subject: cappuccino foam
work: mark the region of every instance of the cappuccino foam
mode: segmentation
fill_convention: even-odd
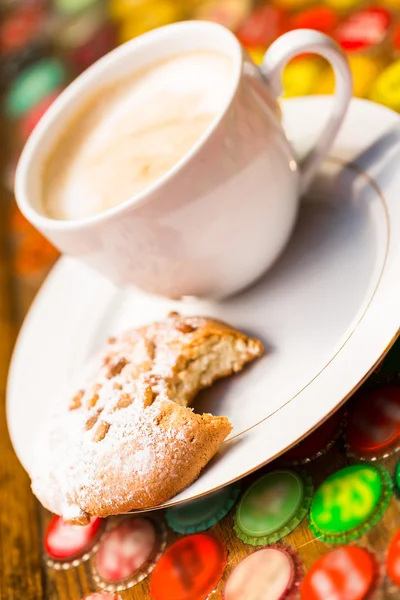
[[[48,157],[43,172],[43,206],[47,215],[55,219],[74,220],[89,217],[110,209],[145,190],[165,174],[189,152],[227,102],[231,89],[233,77],[233,65],[231,60],[220,53],[208,51],[194,51],[178,55],[152,65],[146,69],[98,92],[69,124]]]

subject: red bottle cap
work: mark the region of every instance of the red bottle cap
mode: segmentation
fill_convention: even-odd
[[[243,22],[236,33],[239,40],[245,47],[266,47],[283,32],[283,26],[284,14],[282,10],[276,7],[268,5],[257,7]]]
[[[338,411],[301,442],[285,453],[282,457],[285,463],[289,462],[292,464],[304,464],[321,456],[333,445],[339,436],[342,428],[343,415],[342,411]]]
[[[386,560],[386,567],[387,573],[389,577],[396,585],[400,586],[400,529],[394,536],[390,544]]]
[[[320,557],[306,574],[301,587],[301,600],[325,600],[329,597],[350,600],[363,600],[372,590],[376,586],[377,578],[377,567],[375,559],[367,550],[354,546],[345,546],[333,550]]]
[[[11,14],[9,18],[4,20],[0,26],[0,52],[8,53],[17,51],[32,42],[39,34],[44,22],[46,16],[44,11],[37,7],[32,7],[26,6],[19,9]]]
[[[353,14],[337,28],[335,37],[343,49],[349,52],[359,51],[363,51],[377,46],[383,42],[387,34],[392,21],[391,13],[383,7],[371,7]]]
[[[223,574],[226,564],[226,558],[227,554],[225,546],[222,540],[208,534],[199,533],[182,538],[169,547],[158,562],[153,572],[150,584],[150,589],[153,600],[203,600],[216,588]]]
[[[349,410],[346,437],[347,449],[350,454],[362,459],[370,460],[384,457],[399,449],[400,445],[400,388],[394,387],[383,387],[378,389],[357,395]]]
[[[114,592],[130,588],[146,577],[153,569],[166,544],[166,530],[162,523],[152,518],[134,516],[121,520],[109,531],[103,536],[96,555],[92,559],[92,573],[96,584],[104,590]]]
[[[68,566],[75,566],[84,560],[88,559],[95,549],[96,543],[99,539],[103,523],[103,519],[92,517],[90,523],[85,526],[72,525],[63,521],[60,516],[54,516],[50,521],[46,529],[44,536],[44,549],[48,556],[47,564],[55,568],[65,568]]]
[[[265,547],[249,555],[236,566],[228,578],[224,591],[224,600],[262,599],[277,600],[294,600],[298,595],[298,590],[303,571],[299,558],[292,549],[285,546],[275,545]]]
[[[289,29],[298,29],[305,28],[318,30],[326,34],[331,34],[338,24],[338,18],[337,14],[333,9],[326,6],[317,6],[293,15],[289,22]]]

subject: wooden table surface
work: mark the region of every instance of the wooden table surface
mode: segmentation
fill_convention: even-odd
[[[0,219],[0,274],[0,501],[0,600],[78,600],[96,589],[91,573],[89,563],[85,563],[77,568],[65,571],[56,571],[46,567],[42,557],[42,530],[49,516],[37,503],[30,490],[29,480],[14,454],[8,435],[5,414],[5,391],[8,365],[17,330],[18,317],[12,313],[16,303],[12,293],[10,268],[6,258],[4,219]],[[374,550],[379,560],[383,562],[388,544],[394,532],[400,528],[400,502],[393,497],[390,506],[380,523],[356,543]],[[313,537],[306,519],[282,541],[297,550],[306,571],[322,553],[327,551],[329,547]],[[212,598],[221,599],[225,579],[238,562],[253,550],[244,544],[235,536],[232,526],[232,512],[211,530],[226,542],[228,550],[228,565],[223,579]],[[308,466],[307,470],[317,485],[332,472],[348,463],[340,444],[336,444],[326,455]],[[142,600],[150,597],[148,579],[120,595],[125,599]],[[399,599],[400,588],[393,588],[384,576],[381,587],[374,597],[379,600]],[[398,458],[394,456],[384,462],[392,474]],[[178,537],[169,530],[168,543]]]

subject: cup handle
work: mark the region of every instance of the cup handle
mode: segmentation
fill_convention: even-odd
[[[314,146],[300,162],[300,194],[306,192],[320,165],[330,148],[338,132],[352,96],[352,77],[347,58],[336,43],[328,36],[316,31],[307,29],[299,29],[288,32],[277,39],[270,47],[264,57],[261,67],[261,72],[273,94],[277,97],[282,94],[282,73],[286,64],[297,55],[304,53],[318,54],[328,60],[334,70],[335,78],[335,98],[332,113],[324,130]]]

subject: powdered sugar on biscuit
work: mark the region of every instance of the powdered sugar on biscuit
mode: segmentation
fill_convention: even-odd
[[[181,318],[175,315],[165,322],[153,324],[111,339],[105,350],[88,369],[74,392],[58,401],[40,436],[35,450],[34,467],[31,474],[33,491],[47,508],[70,522],[84,524],[91,514],[104,516],[132,508],[155,506],[166,494],[176,493],[191,481],[182,484],[193,471],[192,480],[212,456],[231,428],[226,418],[195,415],[185,404],[195,392],[219,377],[236,370],[261,352],[261,344],[217,322],[199,318]],[[186,386],[184,398],[172,397],[187,378],[192,364],[200,369],[199,378],[190,380],[193,390]],[[229,362],[222,360],[219,371],[210,367],[213,357],[224,352],[229,344]],[[211,360],[204,360],[212,348]],[[193,470],[193,461],[198,461],[199,467]],[[177,481],[169,486],[167,479]]]

